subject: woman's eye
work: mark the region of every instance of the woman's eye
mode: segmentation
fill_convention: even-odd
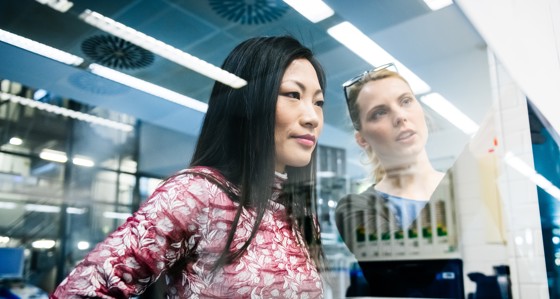
[[[411,103],[412,103],[413,99],[412,101],[412,98],[406,98],[402,99],[402,103],[403,105],[407,105]]]
[[[281,93],[282,96],[284,96],[296,99],[300,99],[300,93],[298,92],[284,92],[286,93]]]
[[[320,101],[316,101],[315,104],[317,106],[318,106],[322,108],[324,105],[324,100],[318,100]]]
[[[384,109],[380,109],[380,110],[375,111],[370,115],[370,119],[375,120],[376,120],[387,114],[387,113]]]

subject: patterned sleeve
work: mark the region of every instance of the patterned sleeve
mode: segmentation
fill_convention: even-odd
[[[61,298],[127,298],[141,293],[165,271],[169,269],[177,260],[189,254],[195,247],[200,237],[200,228],[208,222],[208,201],[217,191],[217,186],[206,179],[192,174],[181,174],[167,181],[157,189],[135,214],[102,242],[96,246],[56,289],[51,298],[56,299]]]

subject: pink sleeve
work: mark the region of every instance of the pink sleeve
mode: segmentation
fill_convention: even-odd
[[[136,213],[101,243],[99,243],[56,289],[51,298],[80,298],[87,297],[110,298],[125,298],[141,293],[165,271],[171,267],[177,260],[189,254],[200,238],[199,231],[201,226],[206,225],[208,214],[208,199],[217,187],[203,178],[188,174],[175,177],[158,188]]]

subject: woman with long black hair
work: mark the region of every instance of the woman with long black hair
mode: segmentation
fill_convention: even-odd
[[[125,298],[141,293],[162,274],[166,276],[168,298],[307,298],[323,297],[322,285],[318,270],[322,256],[318,225],[315,219],[315,184],[314,161],[316,144],[323,124],[322,106],[324,102],[325,78],[321,67],[310,50],[290,36],[252,38],[238,45],[227,57],[222,68],[246,80],[249,84],[237,90],[216,81],[212,91],[207,112],[190,166],[163,182],[138,211],[87,256],[58,287],[51,298],[80,298],[84,297]]]

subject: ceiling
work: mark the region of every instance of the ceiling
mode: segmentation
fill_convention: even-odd
[[[93,10],[211,63],[219,66],[232,48],[246,38],[261,35],[291,34],[313,49],[326,71],[328,82],[325,111],[326,133],[320,141],[328,142],[335,134],[352,132],[340,86],[347,79],[372,67],[328,35],[326,29],[342,21],[350,21],[428,83],[434,91],[439,92],[477,122],[482,120],[489,104],[491,91],[487,61],[486,45],[455,5],[433,12],[420,0],[325,0],[336,12],[334,16],[316,24],[310,22],[281,1],[229,0],[164,0],[136,1],[114,0],[110,1],[76,0],[73,7],[64,14],[32,0],[2,0],[0,4],[0,28],[76,55],[86,59],[87,64],[95,61],[82,50],[82,43],[95,36],[109,35],[77,18],[86,9]],[[122,112],[157,125],[191,135],[197,135],[204,114],[140,91],[129,88],[90,73],[83,68],[65,65],[0,42],[0,78],[21,82],[29,87],[46,89],[55,94],[88,104]],[[214,81],[156,55],[151,63],[148,58],[142,61],[148,65],[133,69],[116,68],[120,71],[204,102],[208,99]],[[234,18],[250,5],[257,7],[268,4],[275,6],[272,10],[254,10],[264,16],[260,19]],[[438,130],[456,130],[438,116],[433,116]]]

